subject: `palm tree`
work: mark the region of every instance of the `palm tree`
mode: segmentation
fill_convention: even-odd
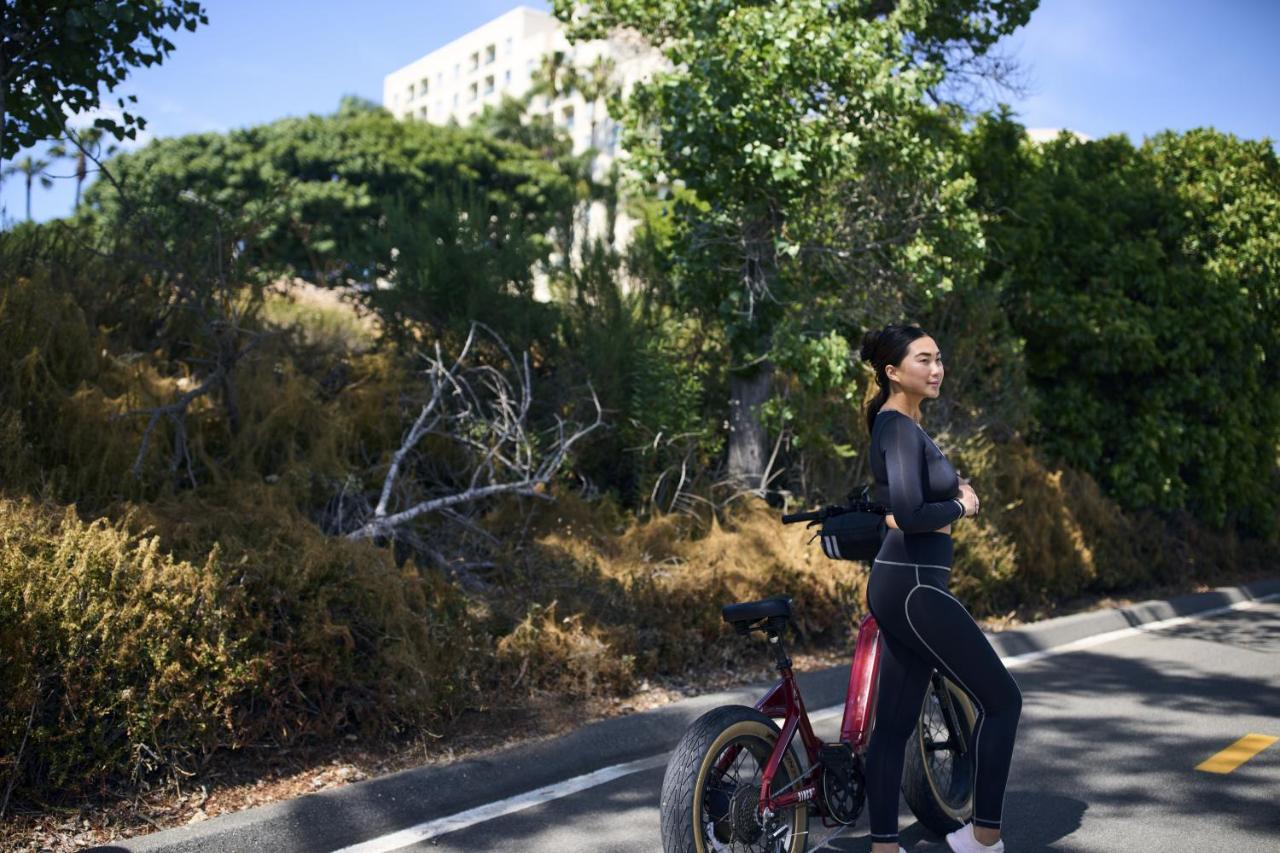
[[[69,139],[76,149],[72,154],[69,145],[61,142],[51,147],[48,155],[55,159],[69,158],[75,160],[76,168],[75,174],[76,180],[75,196],[73,211],[79,207],[82,186],[87,176],[87,162],[90,157],[98,158],[97,149],[104,133],[102,128],[90,126],[74,132],[74,135],[69,134]],[[113,149],[108,148],[108,154]]]
[[[538,67],[532,76],[532,84],[528,92],[529,99],[541,95],[547,97],[549,102],[569,93],[575,88],[577,74],[574,67],[565,52],[557,50],[544,54]]]
[[[597,116],[599,103],[606,100],[616,85],[614,78],[616,63],[610,58],[599,56],[584,72],[576,75],[576,84],[590,110],[589,116],[592,130],[591,145],[598,148],[597,129]]]
[[[43,173],[51,165],[48,160],[33,158],[29,155],[6,167],[4,171],[5,175],[20,174],[25,175],[26,193],[26,216],[29,222],[31,218],[31,195],[33,182],[38,177],[42,187],[47,189],[52,186],[53,180]]]

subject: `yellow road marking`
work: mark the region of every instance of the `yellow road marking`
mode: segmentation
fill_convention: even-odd
[[[1241,738],[1231,745],[1197,765],[1196,770],[1222,774],[1229,773],[1275,742],[1280,738],[1252,733]]]

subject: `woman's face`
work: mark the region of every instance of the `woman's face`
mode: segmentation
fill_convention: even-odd
[[[936,398],[940,392],[940,385],[944,375],[942,355],[934,339],[926,335],[915,340],[910,344],[907,355],[899,365],[886,365],[886,374],[890,380],[897,382],[905,393],[918,397],[928,399]]]

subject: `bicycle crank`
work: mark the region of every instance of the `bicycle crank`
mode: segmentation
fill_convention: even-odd
[[[821,788],[825,809],[829,818],[840,824],[851,825],[858,819],[865,802],[865,783],[860,758],[854,754],[848,744],[841,742],[824,745],[819,754],[819,760],[823,768]]]

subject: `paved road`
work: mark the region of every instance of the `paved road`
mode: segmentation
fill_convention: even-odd
[[[1265,750],[1228,775],[1197,772],[1195,766],[1248,733],[1280,735],[1280,605],[1270,604],[1031,663],[1014,671],[1024,695],[1024,709],[1006,801],[1006,848],[1010,851],[1280,851],[1280,744]],[[663,770],[658,768],[438,838],[406,849],[443,851],[582,851],[636,853],[659,850],[657,802]],[[930,836],[904,808],[900,818],[903,846],[910,850],[947,850],[945,843]],[[869,851],[865,818],[825,846],[834,851]],[[833,738],[839,720],[830,721],[822,735]]]
[[[1280,603],[1266,603],[1027,662],[1012,669],[1024,695],[1024,708],[1006,802],[1006,845],[1010,853],[1026,851],[1280,851],[1280,741],[1258,753],[1230,773],[1208,773],[1194,768],[1248,733],[1280,736]],[[559,760],[544,748],[539,760],[505,767],[493,761],[456,776],[415,777],[415,787],[368,788],[357,800],[311,796],[286,804],[271,833],[241,834],[218,848],[242,850],[335,850],[427,820],[463,813],[465,826],[417,843],[382,843],[373,849],[542,853],[650,853],[660,849],[657,804],[663,769],[655,766],[476,823],[474,808],[570,777],[547,766],[539,782],[539,764]],[[865,813],[857,825],[828,840],[815,828],[811,850],[869,851]],[[904,806],[900,818],[903,845],[910,851],[946,851],[946,845],[917,824]],[[818,734],[831,738],[838,720],[829,716]],[[570,741],[566,751],[591,750],[591,741]],[[652,725],[672,725],[658,714]],[[216,849],[206,838],[200,849]],[[653,758],[650,752],[627,760]]]

